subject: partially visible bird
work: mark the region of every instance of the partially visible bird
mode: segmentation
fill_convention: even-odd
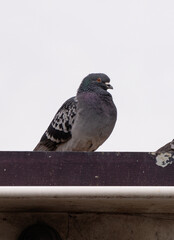
[[[174,138],[173,140],[162,147],[155,152],[160,153],[164,152],[162,153],[166,152],[169,152],[174,153]]]
[[[54,118],[38,144],[33,151],[95,151],[110,135],[114,127],[116,121],[117,115],[117,110],[114,104],[111,94],[106,90],[114,88],[110,84],[110,80],[108,76],[102,73],[93,73],[84,78],[78,89],[76,96],[69,99],[63,104],[56,114]]]

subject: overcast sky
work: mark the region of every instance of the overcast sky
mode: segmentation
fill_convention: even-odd
[[[110,77],[114,90],[110,91],[118,110],[118,119],[111,137],[97,150],[102,151],[154,151],[174,138],[174,0],[92,0],[84,1],[76,0],[70,1],[46,0],[8,0],[0,2],[0,84],[1,88],[0,101],[0,150],[15,150],[24,151],[33,150],[55,114],[64,101],[74,95],[82,79],[88,74],[94,72],[106,73]]]

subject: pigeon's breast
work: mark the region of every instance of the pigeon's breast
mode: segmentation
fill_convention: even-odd
[[[97,94],[88,94],[87,96],[78,99],[78,103],[77,110],[78,108],[76,119],[74,126],[72,130],[72,136],[80,136],[81,140],[84,141],[91,141],[91,143],[96,146],[93,148],[97,148],[108,138],[112,131],[114,127],[116,121],[117,113],[116,108],[112,100],[112,97],[108,96],[108,98],[103,98],[100,96],[95,95]]]

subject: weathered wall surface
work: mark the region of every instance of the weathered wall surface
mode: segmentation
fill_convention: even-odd
[[[42,222],[46,223],[57,230],[62,240],[109,240],[107,239],[119,240],[170,240],[174,239],[174,215],[166,214],[161,215],[157,214],[145,214],[147,215],[139,214],[135,215],[129,214],[104,214],[100,213],[96,214],[92,213],[69,214],[65,213],[0,213],[0,240],[17,240],[22,230],[34,223]]]

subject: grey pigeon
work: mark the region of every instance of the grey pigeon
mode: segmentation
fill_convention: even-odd
[[[116,121],[117,115],[117,110],[113,102],[112,95],[106,90],[114,88],[110,84],[110,80],[108,76],[102,73],[93,73],[84,78],[78,89],[76,96],[69,99],[63,104],[56,114],[54,118],[38,144],[33,151],[95,151],[110,135],[114,127]]]
[[[173,140],[162,147],[156,151],[157,153],[168,152],[174,153],[174,138]]]

